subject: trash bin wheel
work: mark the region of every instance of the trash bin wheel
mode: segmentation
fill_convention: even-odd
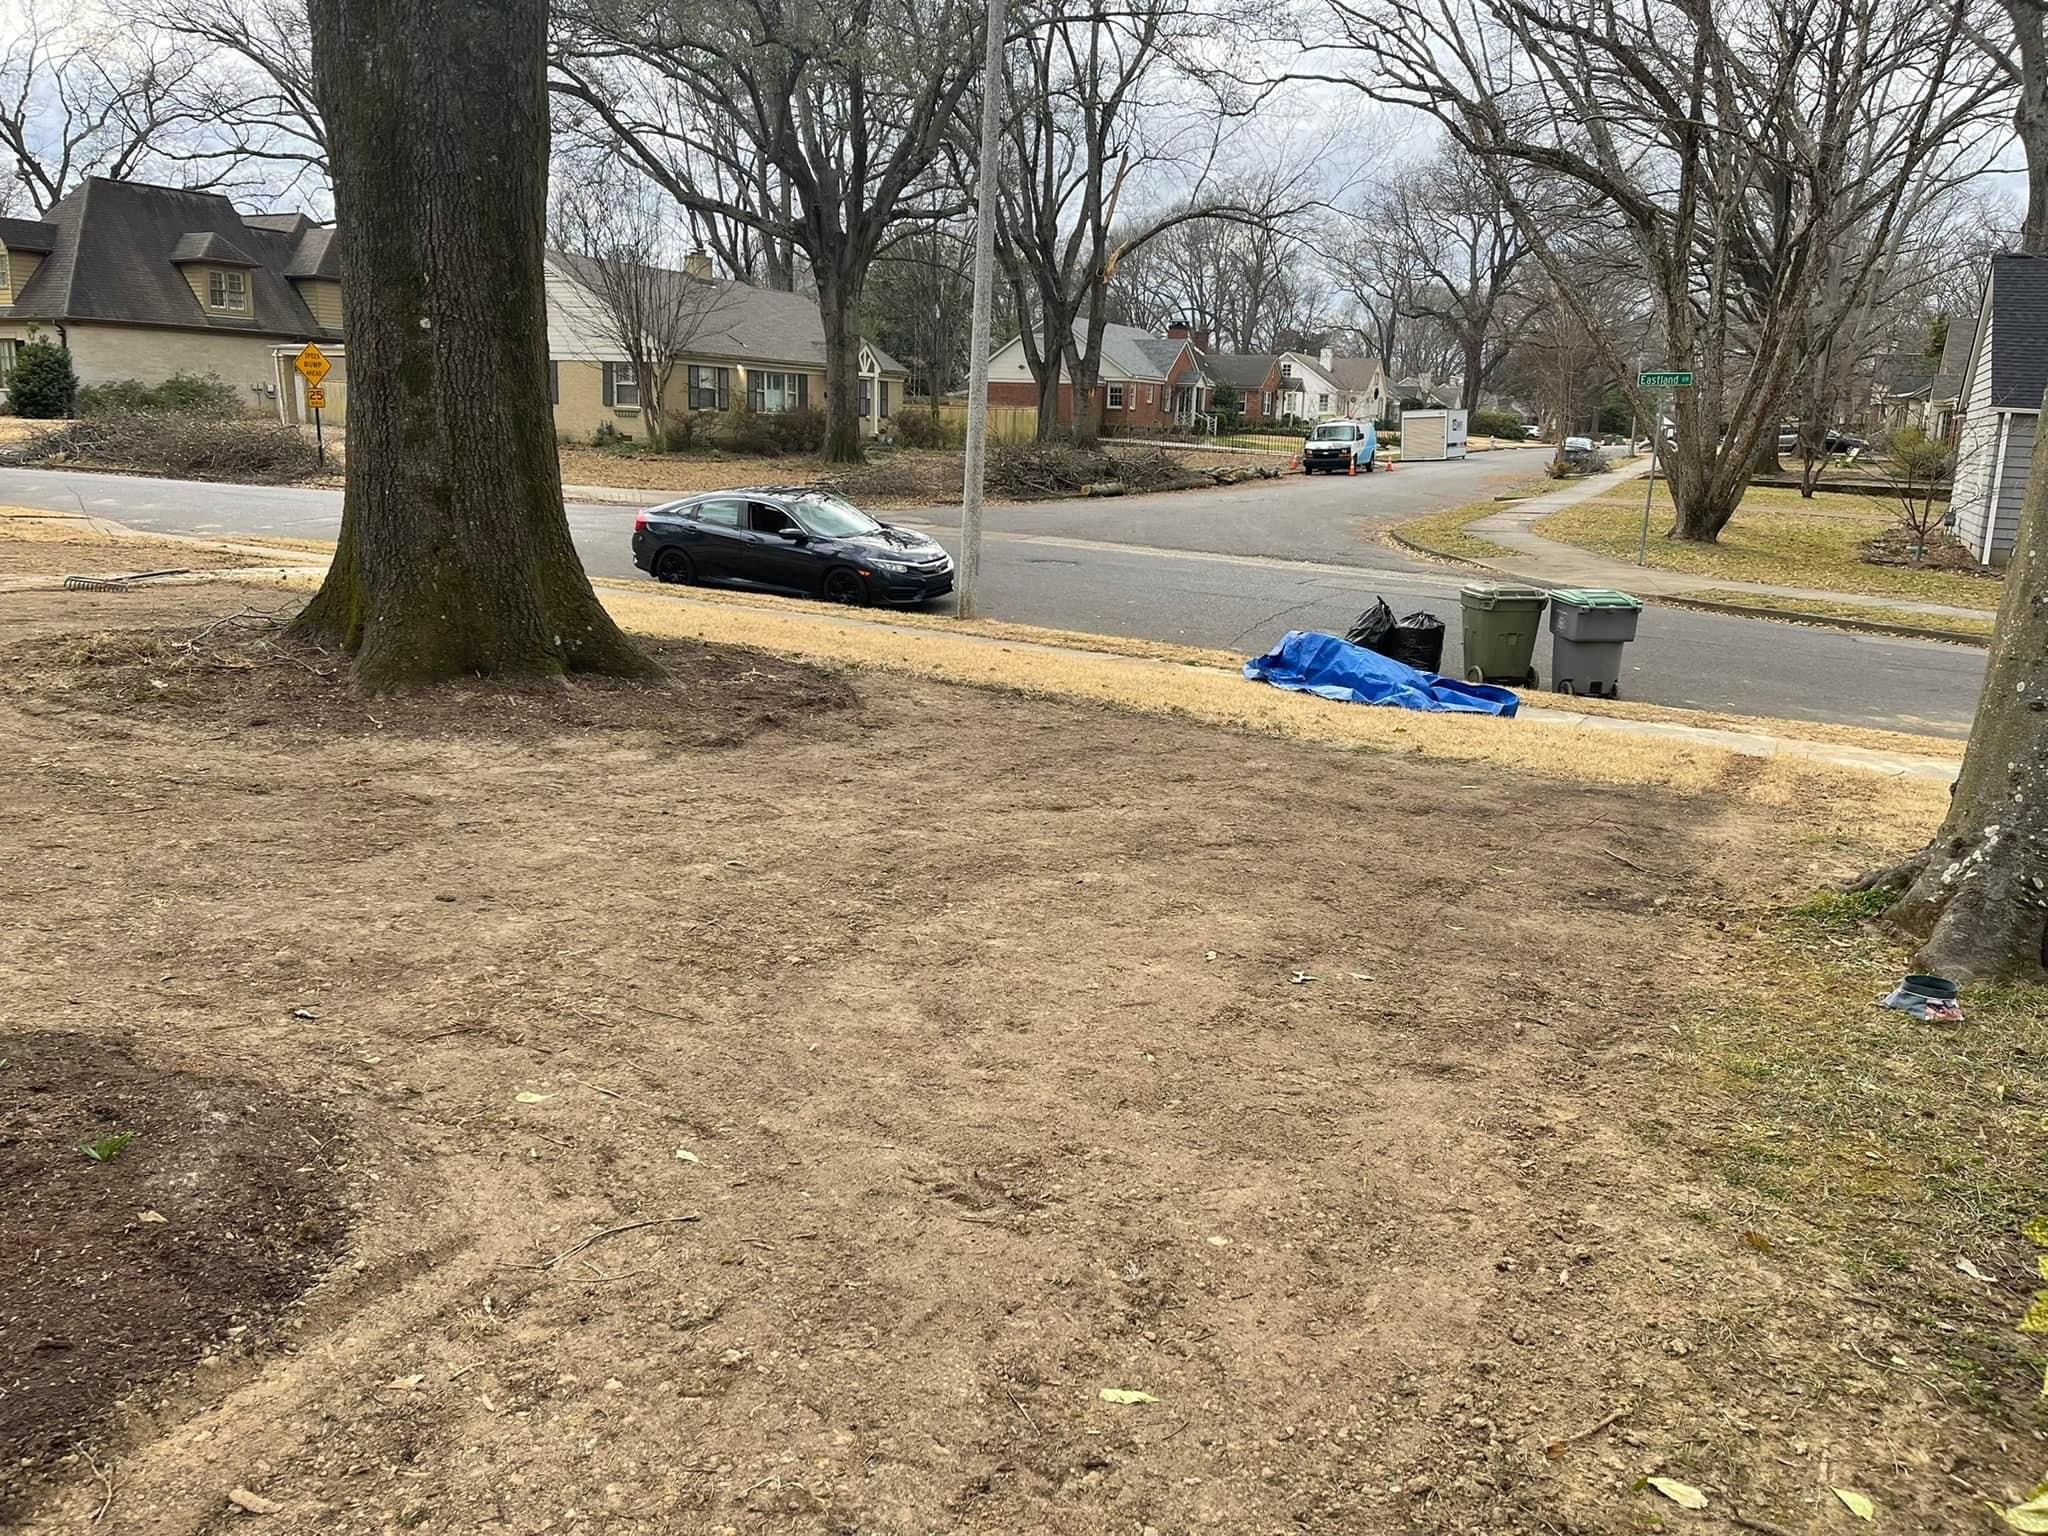
[[[1484,676],[1478,667],[1468,667],[1465,672],[1465,680],[1470,683],[1484,683]]]
[[[1556,679],[1553,685],[1553,691],[1568,696],[1574,695],[1577,691],[1571,679]]]
[[[1535,667],[1531,666],[1526,674],[1525,681],[1526,688],[1533,691],[1539,687],[1539,673]]]

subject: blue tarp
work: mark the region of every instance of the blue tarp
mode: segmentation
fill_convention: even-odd
[[[1289,631],[1271,652],[1247,661],[1243,669],[1245,678],[1340,701],[1388,705],[1423,711],[1462,712],[1512,717],[1518,709],[1518,696],[1505,688],[1469,683],[1419,671],[1393,659],[1324,633]]]

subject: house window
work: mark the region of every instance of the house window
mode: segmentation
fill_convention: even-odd
[[[687,381],[688,405],[692,411],[724,411],[730,407],[730,370],[722,367],[691,365],[688,369]]]
[[[780,412],[807,406],[807,376],[799,373],[756,371],[748,374],[750,407],[757,412]]]
[[[4,383],[11,376],[15,366],[17,348],[21,344],[18,340],[0,338],[0,383]]]
[[[247,275],[240,271],[213,270],[208,273],[208,304],[211,309],[235,312],[247,310]]]
[[[1121,410],[1125,408],[1125,395],[1124,386],[1118,382],[1107,385],[1106,396],[1106,407],[1110,410]]]
[[[640,404],[639,382],[633,364],[608,362],[603,364],[603,402],[621,409],[637,409]]]
[[[1318,396],[1319,401],[1318,410],[1322,413],[1328,413],[1330,409],[1330,397],[1328,393],[1323,393]]]
[[[1291,380],[1293,376],[1291,361],[1282,360],[1279,366],[1279,377],[1284,380]]]

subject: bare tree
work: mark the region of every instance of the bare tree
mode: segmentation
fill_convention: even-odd
[[[238,139],[246,156],[288,163],[325,177],[328,160],[327,134],[316,103],[312,66],[310,28],[304,0],[172,0],[168,7],[138,8],[132,14],[139,25],[159,24],[240,64],[253,84],[238,96],[220,126]]]
[[[909,387],[928,396],[934,408],[965,372],[972,320],[971,223],[917,229],[879,255],[868,289],[876,339],[910,368]]]
[[[636,166],[698,218],[753,230],[770,251],[785,245],[808,260],[826,340],[826,458],[859,461],[857,313],[876,254],[907,224],[960,213],[961,193],[934,172],[978,60],[981,8],[967,0],[851,0],[835,7],[771,0],[568,0],[557,13],[553,89],[582,107]]]
[[[2048,4],[2041,0],[1996,0],[1998,25],[1989,25],[1973,11],[1964,22],[1971,38],[2010,95],[2011,127],[2022,148],[2027,181],[2026,209],[2017,248],[2027,255],[2048,255]]]
[[[1515,285],[1532,252],[1527,236],[1490,176],[1469,154],[1454,148],[1445,150],[1395,181],[1376,205],[1384,236],[1395,246],[1397,263],[1406,269],[1401,315],[1436,322],[1455,342],[1458,350],[1462,408],[1474,409],[1533,315],[1534,307]]]
[[[679,437],[670,407],[670,391],[689,351],[730,308],[730,286],[675,269],[679,232],[668,214],[673,205],[634,172],[589,165],[557,192],[554,208],[555,235],[567,261],[594,301],[601,335],[624,355],[633,369],[648,443],[659,451],[675,445]]]
[[[1372,73],[1354,83],[1378,98],[1425,109],[1486,165],[1509,208],[1523,214],[1517,170],[1580,185],[1627,231],[1658,304],[1665,363],[1694,372],[1699,386],[1671,400],[1675,537],[1712,542],[1738,506],[1757,452],[1776,425],[1815,335],[1813,304],[1823,257],[1847,231],[1866,231],[1871,249],[1886,249],[1922,170],[1934,158],[1981,150],[1986,85],[1964,41],[1963,0],[1928,11],[1894,0],[1820,0],[1788,11],[1762,0],[1650,0],[1636,11],[1587,10],[1561,0],[1327,0],[1346,43],[1366,57]],[[1522,226],[1558,292],[1598,335],[1592,304],[1538,227]],[[1846,272],[1826,324],[1863,302],[1876,275],[1866,262]],[[1616,375],[1631,375],[1625,359],[1609,355]],[[1653,401],[1638,394],[1641,415],[1654,417]]]
[[[222,126],[239,109],[240,99],[209,67],[201,52],[175,38],[72,11],[53,21],[31,3],[0,55],[0,153],[12,161],[12,176],[35,211],[44,212],[87,176],[126,181],[143,175],[205,190],[232,183],[246,157],[240,144]]]
[[[549,133],[544,0],[312,0],[311,19],[317,103],[330,132],[350,361],[350,446],[341,530],[332,565],[295,629],[353,653],[357,682],[374,691],[474,675],[551,676],[577,671],[649,676],[654,665],[625,638],[596,599],[569,535],[548,401],[543,251]]]

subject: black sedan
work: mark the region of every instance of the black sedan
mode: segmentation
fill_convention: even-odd
[[[672,502],[642,512],[636,519],[632,542],[635,564],[662,582],[682,584],[701,582],[764,588],[846,604],[923,602],[953,590],[955,563],[941,546],[922,535],[881,523],[834,494],[811,487],[764,487],[721,491]]]

